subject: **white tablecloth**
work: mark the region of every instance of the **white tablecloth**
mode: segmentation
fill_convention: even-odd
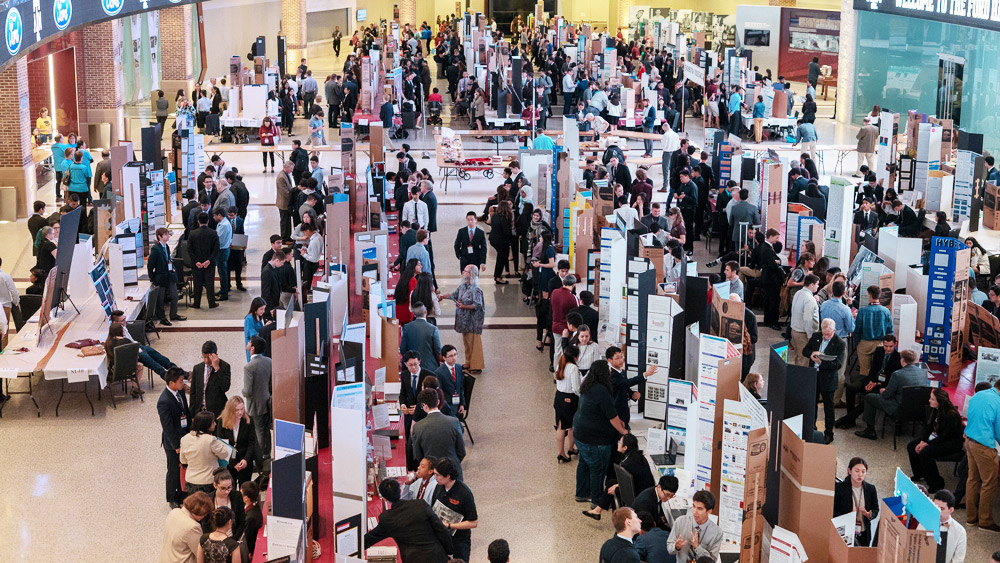
[[[81,357],[79,349],[65,347],[68,343],[83,339],[106,340],[109,324],[95,292],[76,306],[80,308],[79,315],[68,302],[65,311],[61,311],[43,330],[43,336],[39,345],[37,314],[10,340],[4,353],[0,354],[0,378],[14,378],[22,374],[29,374],[41,369],[46,380],[64,379],[69,383],[87,382],[92,375],[97,375],[102,389],[107,386],[107,364],[105,355]],[[141,308],[142,300],[148,293],[149,283],[142,280],[137,288],[130,287],[128,294],[141,296],[133,300],[120,299],[116,305],[126,313],[128,321],[134,320]],[[45,359],[58,335],[68,323],[69,327],[59,340],[58,346],[49,358]],[[27,352],[16,354],[11,351],[22,347],[27,348]]]

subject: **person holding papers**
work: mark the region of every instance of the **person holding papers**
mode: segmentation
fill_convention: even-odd
[[[378,489],[381,498],[390,503],[390,507],[379,515],[377,525],[365,534],[364,545],[366,549],[388,538],[392,539],[399,549],[400,560],[408,562],[445,563],[449,560],[449,554],[454,551],[452,538],[450,533],[428,504],[420,500],[401,500],[399,482],[394,479],[387,479],[380,482]]]
[[[243,398],[237,395],[230,398],[218,419],[215,435],[233,447],[232,457],[229,459],[228,468],[238,485],[251,480],[254,468],[260,458],[254,424],[247,412]]]
[[[859,457],[853,457],[848,464],[848,476],[843,481],[836,483],[834,490],[834,517],[853,512],[856,516],[855,535],[855,546],[871,546],[871,521],[879,514],[879,498],[875,486],[866,481],[868,466],[865,460]]]
[[[823,401],[825,421],[824,434],[826,444],[832,443],[834,436],[833,430],[835,421],[834,396],[838,382],[839,371],[845,359],[846,346],[842,339],[836,334],[836,325],[833,319],[826,318],[821,322],[821,330],[816,332],[812,335],[802,351],[803,356],[809,359],[810,365],[818,368],[817,389]]]
[[[174,510],[180,507],[181,493],[179,453],[181,438],[188,433],[191,417],[183,387],[185,374],[184,370],[175,366],[167,371],[165,377],[166,387],[161,394],[157,402],[157,410],[162,428],[161,441],[167,460],[166,485],[166,500]]]
[[[680,517],[675,522],[667,542],[667,548],[670,553],[677,555],[677,561],[684,562],[711,563],[717,561],[722,541],[722,532],[718,525],[709,520],[709,512],[715,508],[715,498],[709,491],[701,490],[693,493],[691,513]]]
[[[464,560],[469,561],[471,546],[471,529],[478,527],[478,515],[473,494],[467,485],[459,479],[458,467],[449,459],[441,459],[435,468],[434,475],[438,482],[438,486],[435,491],[432,509],[445,522],[445,526],[453,535],[454,557]]]

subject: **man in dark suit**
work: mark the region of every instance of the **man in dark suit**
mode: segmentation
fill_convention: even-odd
[[[195,365],[191,372],[190,379],[190,389],[191,407],[194,413],[204,410],[210,411],[217,416],[220,415],[227,401],[226,392],[230,389],[231,379],[231,372],[230,365],[219,358],[217,344],[209,339],[202,346],[202,362]]]
[[[401,220],[399,224],[399,254],[391,266],[396,270],[405,264],[407,251],[412,245],[416,244],[416,230],[411,227],[409,221],[405,220]]]
[[[396,155],[398,166],[398,173],[405,171],[409,174],[411,174],[417,171],[417,166],[414,160],[406,153],[400,150]]]
[[[487,244],[484,231],[476,226],[477,218],[475,211],[469,211],[466,216],[467,228],[459,229],[454,244],[455,254],[460,263],[460,271],[464,272],[465,268],[470,264],[478,267],[481,271],[485,271],[487,252]]]
[[[413,421],[413,416],[417,408],[417,396],[422,386],[423,381],[426,377],[435,375],[432,371],[422,368],[420,354],[413,350],[404,352],[402,359],[404,367],[400,374],[400,393],[399,398],[400,410],[403,415],[404,429],[406,439],[406,450],[407,468],[414,471],[420,459],[414,459],[412,452],[412,442],[409,438]]]
[[[48,220],[44,217],[46,205],[44,201],[35,201],[33,205],[34,214],[28,219],[28,228],[32,243],[33,243],[38,231],[42,228],[48,225]],[[37,255],[37,248],[33,247],[33,255]]]
[[[580,315],[583,320],[583,324],[587,326],[590,330],[591,336],[595,340],[598,333],[599,315],[598,311],[593,308],[594,297],[591,292],[585,290],[580,292],[578,296],[580,304],[579,306],[570,310],[569,314],[575,313]]]
[[[637,513],[647,512],[653,515],[657,527],[666,531],[670,531],[671,527],[664,513],[663,504],[675,496],[679,483],[677,477],[670,475],[665,475],[660,477],[657,485],[648,488],[636,494],[635,498],[631,506]]]
[[[869,374],[860,374],[863,379],[858,384],[850,384],[845,386],[846,399],[848,411],[844,416],[836,421],[835,427],[848,429],[854,427],[857,417],[863,413],[864,407],[864,396],[868,393],[879,393],[886,388],[893,373],[901,368],[900,353],[897,348],[897,339],[894,335],[888,334],[883,337],[882,346],[876,349],[874,353]],[[861,401],[856,400],[860,397]]]
[[[436,216],[438,203],[435,195],[433,191],[433,185],[430,181],[422,180],[420,186],[420,200],[427,204],[428,220],[427,230],[432,233],[437,231],[437,227]]]
[[[365,534],[364,543],[366,549],[386,538],[390,538],[397,544],[402,561],[417,561],[431,563],[446,563],[453,552],[452,537],[441,521],[432,511],[430,505],[422,500],[400,500],[400,485],[396,479],[385,479],[379,483],[379,495],[392,506],[380,514],[377,525]]]
[[[614,403],[620,419],[628,429],[630,417],[629,399],[638,400],[640,396],[639,391],[633,391],[632,387],[638,385],[651,375],[656,372],[657,367],[651,364],[644,374],[630,378],[626,377],[624,352],[616,346],[609,346],[606,351],[606,359],[609,364]]]
[[[865,396],[863,419],[866,424],[866,429],[854,433],[859,437],[876,440],[877,436],[874,426],[877,410],[881,410],[890,416],[894,416],[898,411],[901,402],[903,388],[913,386],[927,386],[929,381],[927,372],[919,364],[919,357],[915,350],[907,350],[901,351],[900,356],[903,367],[893,373],[886,388],[878,393],[870,393]]]
[[[614,511],[612,518],[616,534],[602,545],[599,557],[600,563],[639,563],[640,561],[638,553],[635,548],[633,538],[641,532],[641,521],[633,509],[625,507]]]
[[[892,208],[899,218],[899,236],[913,238],[918,237],[923,229],[918,220],[914,210],[897,199],[892,202]]]
[[[157,403],[157,410],[161,425],[161,443],[166,454],[167,463],[166,482],[166,499],[172,508],[178,508],[182,499],[180,476],[180,469],[179,450],[181,437],[188,432],[191,416],[183,389],[185,372],[182,368],[173,367],[168,370],[165,377],[166,387],[162,392]]]
[[[871,209],[872,203],[868,198],[862,200],[860,209],[854,215],[853,224],[859,226],[859,244],[862,238],[862,233],[869,236],[874,236],[880,225],[880,218],[877,212]]]
[[[619,183],[628,190],[632,186],[632,177],[627,165],[619,162],[617,156],[612,156],[609,160],[607,167],[610,180],[614,183]]]
[[[418,302],[411,304],[411,309],[415,319],[403,326],[400,342],[400,354],[412,351],[417,353],[424,368],[432,371],[437,369],[440,363],[439,357],[441,348],[439,331],[437,327],[426,320],[426,305]]]
[[[171,236],[170,230],[164,227],[156,229],[156,238],[158,242],[150,249],[147,266],[149,277],[153,286],[159,288],[155,311],[161,324],[171,326],[173,320],[180,321],[187,319],[177,314],[178,293],[177,286],[177,275],[174,269],[170,254],[168,243]],[[164,309],[164,302],[168,297],[170,301],[170,320],[167,319]]]
[[[764,325],[779,331],[782,327],[779,322],[779,306],[781,285],[784,281],[784,273],[775,249],[781,235],[776,229],[768,229],[765,234],[765,241],[757,250],[757,264],[761,272],[760,280],[764,291]]]
[[[821,330],[813,334],[802,350],[802,355],[810,359],[810,364],[818,368],[817,385],[817,393],[824,405],[825,425],[824,435],[826,444],[832,443],[834,436],[835,407],[834,394],[838,385],[838,373],[845,359],[846,344],[836,334],[836,324],[832,318],[825,318],[821,324]],[[823,359],[822,356],[830,356],[835,359]]]
[[[190,233],[189,240],[190,250],[194,266],[192,273],[194,288],[194,302],[192,306],[197,309],[200,305],[202,291],[207,285],[207,296],[210,309],[218,306],[215,299],[214,288],[214,281],[215,263],[220,247],[219,237],[216,231],[208,226],[208,213],[201,213],[198,217],[199,227]]]
[[[438,407],[445,414],[460,418],[465,414],[466,398],[464,388],[464,376],[461,365],[457,364],[458,354],[456,347],[449,344],[442,347],[441,354],[444,358],[444,362],[437,369],[435,373],[444,396],[445,404]]]
[[[462,478],[461,462],[466,454],[462,427],[457,418],[443,414],[438,408],[438,393],[432,389],[424,389],[418,393],[418,400],[427,416],[413,424],[409,440],[413,442],[412,450],[414,459],[419,460],[425,457],[432,457],[438,460],[443,459],[451,459],[458,471],[458,480]]]

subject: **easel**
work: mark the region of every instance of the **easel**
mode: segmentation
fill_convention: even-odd
[[[65,310],[65,303],[68,301],[73,307],[77,314],[81,313],[67,292],[68,272],[61,272],[62,280],[67,283],[60,283],[60,294],[58,298],[58,306],[55,308]],[[46,326],[51,329],[50,325],[47,324]]]

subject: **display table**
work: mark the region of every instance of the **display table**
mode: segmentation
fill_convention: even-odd
[[[839,168],[843,175],[843,162],[850,153],[858,151],[856,145],[817,145],[815,149],[818,161],[819,168],[825,173],[825,169],[824,152],[837,152],[837,159],[833,169],[835,174]],[[760,158],[770,150],[777,152],[791,152],[800,153],[804,152],[800,145],[793,146],[788,144],[776,145],[778,144],[767,144],[745,143],[741,145],[741,150],[754,152],[754,158]]]
[[[42,330],[43,336],[39,345],[38,313],[10,341],[6,349],[0,355],[0,379],[29,378],[29,391],[13,394],[27,394],[32,397],[40,416],[40,410],[31,393],[30,378],[36,374],[42,374],[45,380],[60,380],[60,396],[56,406],[56,417],[63,397],[66,393],[83,393],[91,407],[93,417],[94,409],[86,388],[92,376],[97,376],[99,383],[99,391],[107,386],[107,360],[105,355],[82,357],[79,350],[66,347],[67,343],[83,339],[95,339],[103,341],[107,336],[109,324],[97,295],[93,293],[77,304],[79,314],[68,301],[65,311],[61,311],[57,317],[53,317]],[[149,281],[140,281],[139,285],[127,288],[125,297],[117,302],[118,307],[125,312],[128,321],[134,321],[142,309],[142,304],[149,292]],[[67,390],[66,385],[75,383],[84,383],[82,391]],[[19,353],[12,351],[25,347],[27,352]],[[0,416],[4,407],[6,402],[0,405]]]
[[[837,87],[837,76],[820,76],[818,79],[818,85],[821,90],[821,94],[824,100],[828,100],[828,88],[832,86],[835,91]]]

